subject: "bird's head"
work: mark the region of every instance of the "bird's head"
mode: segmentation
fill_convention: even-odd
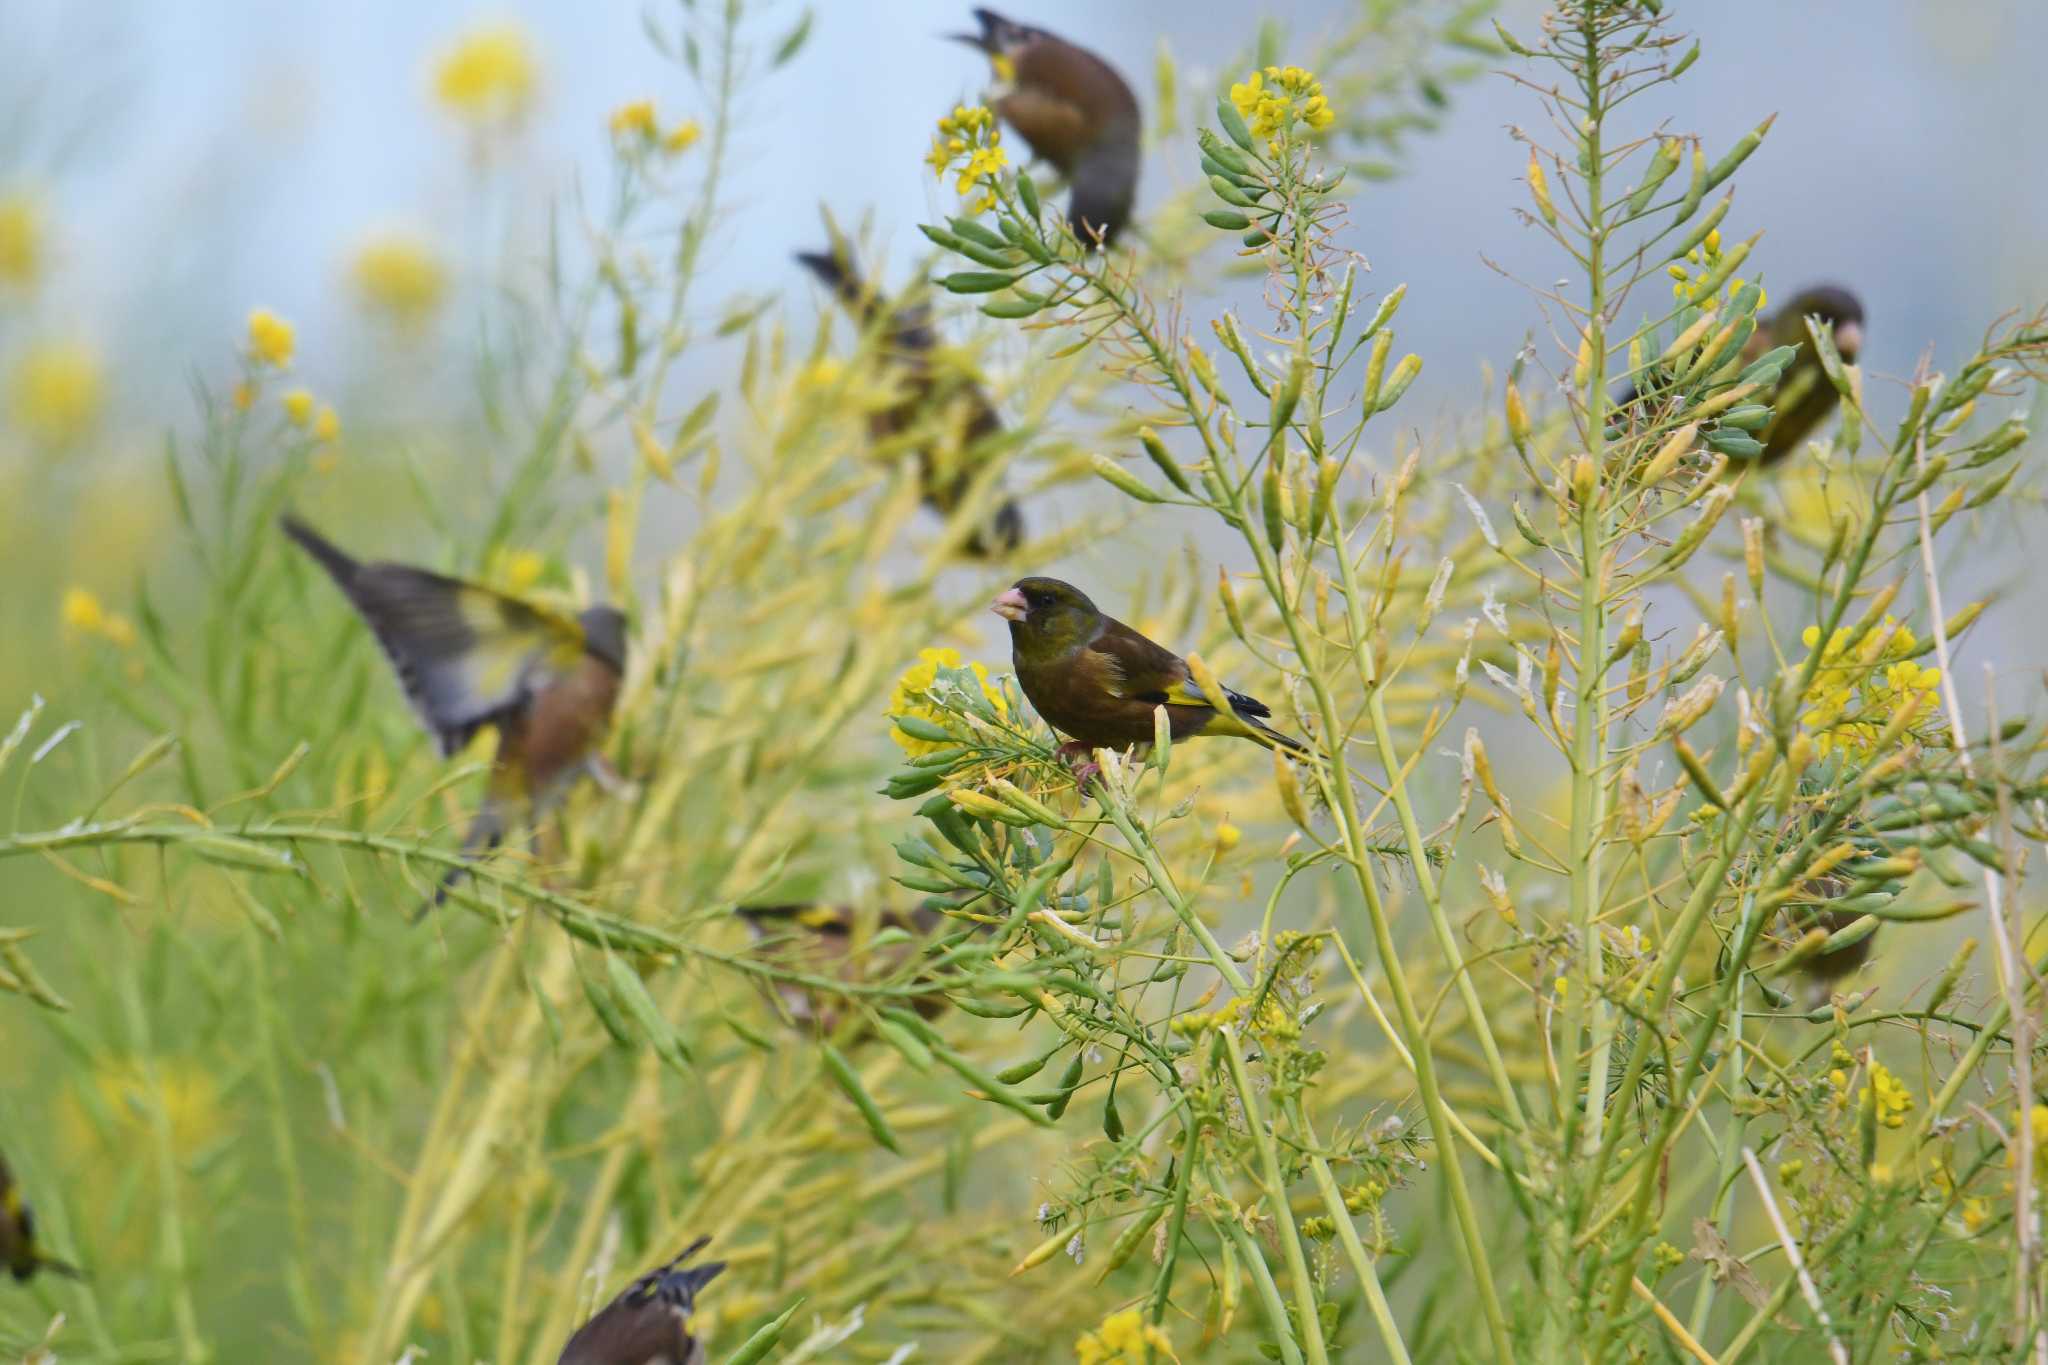
[[[585,651],[617,671],[624,672],[627,628],[624,614],[615,607],[600,606],[588,609],[579,614],[578,622],[583,634]]]
[[[1786,344],[1798,344],[1806,339],[1804,320],[1810,315],[1831,326],[1836,349],[1845,362],[1854,363],[1860,350],[1864,317],[1863,307],[1856,295],[1843,287],[1832,285],[1819,285],[1802,290],[1779,315],[1787,320],[1790,336]]]
[[[1101,615],[1094,603],[1079,588],[1058,579],[1038,576],[1022,578],[991,601],[991,611],[1009,621],[1013,644],[1021,647],[1065,649],[1090,639],[1100,625]]]
[[[962,33],[951,35],[955,40],[976,48],[991,57],[1011,56],[1033,42],[1049,36],[1044,31],[1014,22],[986,8],[977,8],[972,12],[981,26],[980,33]]]

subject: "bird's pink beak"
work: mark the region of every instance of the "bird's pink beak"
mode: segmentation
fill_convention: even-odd
[[[1853,364],[1860,350],[1862,335],[1861,325],[1854,323],[1845,323],[1834,330],[1834,340],[1838,353],[1847,361]]]
[[[1024,596],[1019,590],[1013,587],[1002,592],[993,599],[990,609],[996,614],[1014,622],[1024,620],[1028,611],[1028,605]]]

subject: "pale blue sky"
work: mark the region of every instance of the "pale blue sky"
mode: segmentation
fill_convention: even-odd
[[[412,224],[455,249],[485,233],[459,136],[428,107],[426,72],[434,52],[470,23],[509,16],[531,28],[545,66],[545,95],[522,158],[499,182],[500,201],[525,212],[603,168],[605,113],[625,98],[649,93],[680,115],[694,95],[641,37],[639,4],[581,0],[419,1],[0,0],[6,120],[21,132],[0,151],[0,182],[26,176],[54,187],[64,261],[41,308],[119,351],[151,358],[157,382],[180,386],[260,302],[299,320],[309,366],[359,340],[339,299],[340,260],[372,225]],[[1744,173],[1733,226],[1769,228],[1758,259],[1778,289],[1830,275],[1858,288],[1870,308],[1868,368],[1897,374],[1931,341],[1950,349],[1973,338],[2013,281],[2048,287],[2048,183],[2034,138],[2039,52],[2048,51],[2048,5],[1877,0],[1852,6],[1727,0],[1675,7],[1706,47],[1689,80],[1660,100],[1675,129],[1701,128],[1716,147],[1773,109],[1782,118]],[[918,161],[934,111],[981,84],[978,59],[938,36],[963,25],[966,7],[951,0],[827,1],[806,51],[753,95],[732,189],[739,210],[718,283],[756,291],[790,286],[789,251],[814,239],[820,200],[850,218],[873,206],[901,275],[922,245],[913,225],[942,205]],[[1448,128],[1421,148],[1416,172],[1361,195],[1353,220],[1382,285],[1410,283],[1402,340],[1430,362],[1416,396],[1440,409],[1466,393],[1479,361],[1507,358],[1535,315],[1520,291],[1485,267],[1481,255],[1541,278],[1555,273],[1546,252],[1512,220],[1520,161],[1503,128],[1535,118],[1528,96],[1496,77],[1458,89]],[[1124,66],[1144,93],[1162,35],[1193,73],[1216,70],[1247,38],[1253,12],[1279,12],[1304,33],[1327,29],[1347,7],[1339,0],[1297,0],[1259,8],[1213,0],[1036,0],[1016,12],[1094,46]],[[1141,203],[1188,171],[1154,159]],[[762,29],[779,32],[799,8],[780,0]],[[1509,4],[1510,19],[1527,27],[1532,6]]]

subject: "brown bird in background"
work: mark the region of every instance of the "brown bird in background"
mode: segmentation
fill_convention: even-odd
[[[573,1334],[558,1357],[558,1365],[702,1365],[706,1358],[705,1344],[687,1331],[697,1292],[726,1268],[726,1262],[711,1262],[685,1269],[683,1265],[709,1242],[709,1236],[697,1239],[672,1260],[636,1280]]]
[[[886,367],[903,384],[903,400],[869,416],[870,435],[878,444],[914,432],[922,421],[939,429],[917,447],[923,501],[941,516],[950,518],[966,496],[973,479],[973,462],[1004,429],[995,409],[972,377],[935,361],[938,342],[927,308],[920,304],[899,309],[884,318],[884,304],[854,266],[849,246],[835,239],[832,251],[798,253],[796,259],[829,288],[863,327],[881,327]],[[977,557],[1013,550],[1025,537],[1023,518],[1014,499],[1002,500],[987,526],[974,530],[964,548]]]
[[[578,777],[589,774],[611,788],[623,785],[599,753],[619,691],[626,650],[626,622],[621,611],[601,605],[569,617],[472,583],[396,563],[360,563],[296,518],[285,517],[281,528],[322,566],[369,625],[424,724],[446,757],[460,750],[484,726],[496,727],[499,745],[485,800],[462,844],[471,857],[498,845],[520,805],[537,821],[563,798]],[[431,903],[439,904],[460,869],[446,875]]]
[[[1844,363],[1854,363],[1860,351],[1864,313],[1857,296],[1838,286],[1824,285],[1805,289],[1784,306],[1762,321],[1744,349],[1743,362],[1747,364],[1778,346],[1795,346],[1798,352],[1782,374],[1771,398],[1775,416],[1758,436],[1765,448],[1757,463],[1764,467],[1773,466],[1793,451],[1836,409],[1840,395],[1828,378],[1809,335],[1805,321],[1810,314],[1832,329],[1834,344]]]
[[[813,975],[848,980],[882,980],[903,966],[916,946],[928,937],[946,916],[927,903],[907,912],[888,908],[869,918],[851,906],[812,902],[737,907],[737,911],[764,953],[787,967]],[[770,987],[792,1021],[811,1026],[828,1037],[836,1033],[844,1012],[844,997],[794,982],[776,981]],[[927,994],[911,1001],[919,1013],[929,1018],[945,1009],[943,997]]]
[[[1802,898],[1788,905],[1784,919],[1794,942],[1816,930],[1831,936],[1855,923],[1861,916],[1853,911],[1830,907],[1829,903],[1840,900],[1848,891],[1848,880],[1834,874],[1808,880],[1801,888]],[[1839,984],[1868,962],[1875,948],[1875,930],[1855,941],[1834,950],[1816,953],[1797,963],[1797,970],[1807,986],[1808,1006],[1815,1009],[1831,1000]]]
[[[1026,577],[993,599],[991,610],[1009,621],[1016,677],[1029,702],[1053,728],[1071,738],[1063,752],[1077,756],[1098,748],[1120,749],[1153,741],[1155,708],[1165,706],[1174,740],[1200,735],[1234,735],[1293,753],[1307,753],[1307,745],[1269,727],[1270,708],[1251,696],[1225,689],[1231,712],[1216,709],[1194,682],[1184,660],[1125,624],[1103,614],[1085,594],[1069,583],[1046,577]]]
[[[73,1278],[81,1278],[81,1272],[70,1264],[44,1254],[38,1246],[33,1212],[4,1158],[0,1156],[0,1266],[5,1266],[16,1280],[25,1282],[41,1269]]]
[[[984,7],[973,10],[982,32],[953,36],[988,55],[997,81],[988,98],[992,109],[1026,141],[1035,156],[1055,167],[1070,185],[1069,217],[1080,240],[1111,245],[1131,216],[1140,159],[1141,114],[1134,93],[1118,72],[1098,55],[1043,30],[1014,22]]]

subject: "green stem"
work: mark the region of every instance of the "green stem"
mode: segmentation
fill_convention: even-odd
[[[1314,1282],[1310,1276],[1298,1228],[1292,1212],[1275,1146],[1245,1065],[1234,1025],[1217,1030],[1231,1076],[1244,1112],[1246,1125],[1259,1152],[1267,1202],[1277,1229],[1294,1285],[1299,1330],[1303,1336],[1310,1365],[1327,1365],[1327,1351],[1323,1339]]]
[[[1295,1340],[1294,1328],[1262,1253],[1246,1231],[1235,1218],[1226,1215],[1217,1223],[1234,1244],[1252,1279],[1261,1304],[1275,1336],[1283,1365],[1304,1365],[1300,1349]]]
[[[1325,1158],[1320,1152],[1317,1138],[1297,1097],[1288,1102],[1288,1111],[1308,1150],[1308,1162],[1329,1214],[1337,1229],[1339,1239],[1365,1292],[1367,1305],[1391,1361],[1398,1365],[1409,1365],[1410,1359],[1398,1327],[1394,1321],[1373,1262],[1360,1241],[1349,1209]]]

